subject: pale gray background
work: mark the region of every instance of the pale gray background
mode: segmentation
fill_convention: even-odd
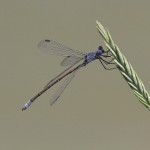
[[[141,1],[137,0],[37,0],[0,0],[0,74],[1,78],[0,83],[0,145],[0,149],[7,150],[44,150],[48,149],[59,150],[121,150],[134,150],[149,149],[150,135],[149,131],[150,127],[150,112],[140,103],[117,70],[111,71],[105,71],[98,61],[92,63],[80,71],[59,100],[53,107],[48,106],[50,98],[57,87],[57,85],[38,99],[28,111],[21,112],[21,109],[25,102],[40,90],[52,78],[65,68],[59,67],[62,58],[49,55],[38,50],[37,44],[40,40],[47,39],[52,39],[60,42],[72,48],[78,49],[86,52],[96,50],[99,44],[104,45],[103,41],[95,28],[96,24],[95,21],[99,20],[104,26],[108,27],[113,39],[131,63],[149,92],[150,82],[149,60],[150,52],[150,1],[146,0]]]

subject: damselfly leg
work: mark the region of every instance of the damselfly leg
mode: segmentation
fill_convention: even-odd
[[[99,60],[104,68],[104,69],[109,70],[115,69],[118,67],[114,67],[110,68],[106,67],[106,65],[111,64],[111,65],[115,65],[115,63],[111,62],[115,59],[113,58],[112,57],[112,54],[110,50],[108,50],[106,51],[100,56],[99,55]],[[111,56],[112,59],[110,60],[106,60],[104,59],[109,57],[110,58]],[[106,55],[105,56],[105,54],[106,54]]]

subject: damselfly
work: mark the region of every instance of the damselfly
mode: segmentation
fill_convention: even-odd
[[[54,102],[58,101],[57,100],[60,96],[71,81],[75,75],[77,71],[81,68],[85,66],[91,62],[97,59],[98,59],[106,70],[116,69],[114,68],[108,68],[104,65],[111,64],[115,64],[111,61],[113,61],[113,57],[111,60],[104,60],[108,57],[110,57],[111,59],[112,54],[111,56],[110,50],[104,51],[102,47],[103,46],[99,46],[97,51],[88,53],[84,53],[74,49],[64,46],[64,45],[54,41],[50,40],[44,40],[40,42],[39,42],[38,46],[40,50],[48,52],[50,54],[51,54],[62,56],[66,56],[65,57],[61,63],[61,66],[67,66],[69,67],[54,78],[49,82],[46,85],[39,93],[32,98],[23,106],[22,110],[25,110],[41,95],[54,85],[61,80],[66,77],[66,78],[63,83],[60,87],[55,93],[50,101],[51,106]],[[78,63],[82,61],[82,63]]]

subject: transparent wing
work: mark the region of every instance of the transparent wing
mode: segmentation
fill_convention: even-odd
[[[64,75],[64,73],[65,73],[72,68],[75,64],[74,64],[70,66],[69,67],[59,74],[54,78],[47,83],[44,87],[44,89],[48,87],[51,83],[58,79],[60,76]]]
[[[38,46],[40,50],[44,51],[50,54],[64,56],[72,56],[81,57],[83,58],[86,54],[83,53],[77,50],[72,49],[64,45],[54,41],[50,40],[44,40],[40,42],[39,42]]]
[[[75,71],[68,75],[61,85],[58,89],[54,94],[50,101],[50,105],[53,105],[58,99],[61,95],[65,89],[69,84],[75,75],[75,74],[77,71],[78,70]],[[79,68],[78,69],[79,71]]]
[[[77,64],[79,62],[85,58],[83,57],[82,59],[82,57],[68,56],[66,57],[65,57],[61,63],[61,66],[69,66]]]

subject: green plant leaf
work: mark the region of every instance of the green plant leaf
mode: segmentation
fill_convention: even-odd
[[[131,65],[127,60],[123,54],[121,52],[118,47],[114,42],[108,30],[103,27],[100,22],[96,21],[96,27],[98,30],[98,31],[104,40],[105,43],[107,48],[110,50],[113,56],[114,62],[115,62],[117,67],[122,75],[129,85],[132,90],[133,90],[134,94],[138,97],[140,102],[149,110],[150,110],[150,96],[146,90],[143,83],[142,82],[136,73]]]

